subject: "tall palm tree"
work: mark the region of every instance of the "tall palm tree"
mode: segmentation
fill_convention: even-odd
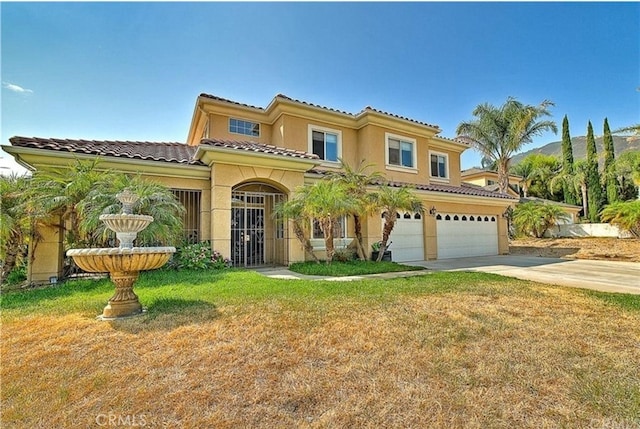
[[[276,203],[272,215],[275,217],[279,217],[290,220],[292,222],[293,232],[305,251],[316,263],[320,263],[320,261],[315,254],[313,247],[308,237],[308,228],[304,227],[310,224],[311,219],[306,219],[303,214],[304,200],[301,193],[288,200],[277,204]]]
[[[99,219],[100,215],[120,213],[122,209],[121,203],[117,199],[117,195],[127,188],[138,197],[133,213],[153,216],[154,220],[148,227],[139,232],[135,244],[139,246],[162,245],[177,245],[183,240],[183,223],[182,216],[186,211],[170,189],[160,184],[145,180],[139,175],[114,174],[98,183],[77,206],[78,211],[81,216],[80,231],[87,240],[91,246],[104,245],[107,239],[114,236]]]
[[[477,106],[472,113],[476,119],[458,124],[456,132],[462,139],[467,141],[487,158],[495,161],[497,165],[499,189],[501,193],[506,193],[508,186],[508,178],[509,162],[512,156],[536,136],[550,130],[557,134],[557,127],[554,121],[539,119],[550,115],[549,107],[554,105],[551,101],[545,100],[539,106],[525,105],[510,96],[503,105],[499,107],[486,103]]]
[[[383,212],[384,222],[381,244],[377,260],[381,261],[384,254],[388,247],[388,239],[395,225],[399,211],[410,211],[414,213],[423,213],[424,209],[422,202],[408,187],[393,187],[389,185],[382,185],[375,195],[376,202],[376,207]]]
[[[367,172],[368,169],[372,168],[373,164],[365,164],[363,159],[355,169],[339,158],[342,171],[338,172],[331,172],[329,175],[330,178],[346,186],[351,196],[355,197],[356,203],[354,209],[350,214],[354,220],[354,230],[356,250],[358,257],[362,260],[366,260],[366,253],[364,247],[362,233],[362,216],[365,216],[372,210],[370,194],[367,193],[367,187],[373,184],[384,180],[384,175],[377,171]]]
[[[562,183],[573,188],[578,193],[581,195],[582,204],[584,217],[588,216],[588,179],[588,165],[585,159],[574,162],[573,171],[571,174],[561,171],[549,181],[549,188],[554,189],[558,183]]]
[[[335,251],[333,240],[334,240],[334,227],[341,217],[353,212],[357,206],[357,201],[351,193],[349,188],[343,184],[332,180],[319,180],[313,184],[302,187],[297,191],[304,202],[302,206],[302,216],[308,219],[315,219],[318,223],[323,233],[325,243],[326,255],[326,263],[328,264],[332,262]]]

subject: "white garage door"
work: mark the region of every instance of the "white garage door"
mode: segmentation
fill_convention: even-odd
[[[392,251],[392,260],[395,262],[415,261],[424,260],[423,218],[419,213],[400,213],[389,239],[392,243],[389,249]]]
[[[437,249],[438,259],[442,259],[462,257],[498,255],[498,229],[496,216],[461,214],[447,214],[443,213],[437,215],[436,219],[437,229]]]

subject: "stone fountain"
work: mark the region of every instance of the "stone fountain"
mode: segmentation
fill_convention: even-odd
[[[131,214],[133,207],[139,198],[127,189],[116,196],[123,206],[122,214],[104,214],[99,218],[110,230],[114,231],[119,242],[119,248],[102,248],[72,249],[68,250],[67,255],[72,257],[76,264],[85,271],[99,273],[109,273],[111,280],[115,286],[115,293],[109,300],[100,318],[104,320],[109,320],[141,314],[143,310],[137,295],[133,291],[133,284],[137,279],[140,271],[156,269],[164,265],[176,250],[174,247],[134,247],[133,243],[138,233],[146,228],[153,220],[152,216]]]

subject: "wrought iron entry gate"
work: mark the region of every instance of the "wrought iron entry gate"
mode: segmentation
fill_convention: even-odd
[[[284,199],[284,194],[240,191],[232,191],[231,228],[232,250],[232,259],[234,266],[250,267],[271,264],[282,264],[284,260],[285,245],[284,236],[284,222],[279,219],[273,219],[271,215],[274,205]]]

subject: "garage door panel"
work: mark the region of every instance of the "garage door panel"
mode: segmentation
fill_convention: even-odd
[[[482,216],[482,221],[477,221],[477,215],[457,215],[458,220],[453,220],[455,215],[449,215],[450,220],[445,220],[447,215],[440,215],[441,219],[436,219],[437,229],[437,245],[438,259],[443,259],[461,257],[498,255],[498,236],[497,221],[495,216]],[[468,220],[461,220],[464,218]]]
[[[423,223],[422,219],[406,219],[402,217],[397,219],[395,226],[390,235],[389,239],[392,243],[389,250],[392,250],[392,260],[396,262],[416,261],[424,259],[424,246]]]

